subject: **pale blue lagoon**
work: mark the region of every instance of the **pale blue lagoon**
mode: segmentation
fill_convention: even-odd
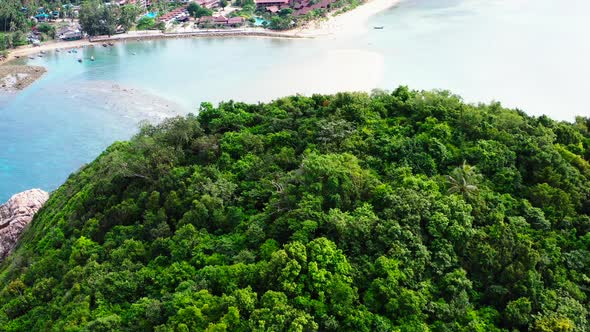
[[[393,89],[401,83],[417,89],[448,89],[471,102],[498,100],[507,106],[519,108],[532,115],[546,114],[556,119],[572,121],[575,115],[590,116],[590,109],[585,101],[589,89],[590,23],[586,18],[590,9],[590,2],[579,0],[406,0],[396,7],[372,17],[363,32],[353,35],[310,40],[285,40],[260,38],[184,39],[121,43],[107,48],[97,45],[74,54],[59,51],[25,62],[45,66],[48,72],[39,80],[19,94],[0,94],[0,201],[4,201],[14,193],[34,187],[52,191],[82,165],[91,161],[112,142],[128,138],[135,133],[139,122],[145,120],[156,122],[167,116],[195,112],[202,101],[217,102],[230,99],[256,102],[296,93],[330,93],[347,90]],[[372,26],[384,26],[384,30],[373,30]],[[80,64],[75,60],[79,56],[85,60]]]

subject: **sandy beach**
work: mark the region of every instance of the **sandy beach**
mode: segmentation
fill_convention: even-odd
[[[306,26],[290,31],[296,35],[303,37],[308,37],[313,38],[334,36],[344,34],[349,35],[362,34],[369,28],[366,24],[370,17],[395,6],[399,4],[402,0],[368,0],[367,2],[347,12],[337,15],[330,14],[326,19],[313,22],[311,22]]]
[[[38,54],[45,51],[56,50],[56,49],[63,50],[75,48],[90,47],[101,47],[102,43],[107,43],[135,40],[135,41],[161,39],[207,37],[211,38],[220,37],[257,37],[280,38],[307,38],[291,32],[293,31],[277,32],[263,29],[253,28],[246,28],[244,29],[202,30],[187,32],[169,32],[163,33],[159,31],[137,31],[110,36],[97,36],[90,39],[85,39],[74,41],[51,41],[35,47],[31,45],[22,46],[15,49],[11,49],[7,57],[0,59],[0,65],[22,57],[26,57]]]
[[[44,51],[84,47],[96,45],[106,41],[144,40],[166,38],[211,37],[233,37],[238,36],[253,37],[288,38],[317,38],[335,36],[341,34],[351,35],[363,33],[367,28],[366,23],[371,16],[397,5],[402,0],[370,0],[354,9],[338,15],[331,14],[326,18],[289,31],[277,32],[254,28],[201,31],[182,33],[142,32],[133,32],[107,37],[94,37],[92,41],[87,39],[75,41],[53,41],[44,43],[36,48],[31,45],[24,46],[11,50],[7,57],[0,60],[0,65],[15,59],[36,54]]]
[[[46,42],[39,46],[35,47],[31,45],[22,46],[15,49],[11,49],[8,55],[4,60],[0,60],[0,65],[9,61],[23,57],[28,57],[28,56],[40,53],[43,51],[48,51],[58,49],[77,48],[86,46],[94,44],[85,38],[84,40],[72,41],[54,41]]]

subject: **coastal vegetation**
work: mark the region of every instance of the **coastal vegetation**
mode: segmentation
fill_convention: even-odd
[[[145,16],[138,20],[136,28],[138,30],[146,30],[155,29],[156,27],[156,20],[153,18]]]
[[[22,33],[28,29],[26,16],[24,14],[21,10],[20,1],[9,0],[11,1],[0,1],[0,52],[13,47],[26,44],[26,39]]]
[[[205,16],[212,16],[214,12],[210,9],[203,7],[198,4],[194,2],[192,2],[187,6],[187,10],[190,15],[195,18],[199,18]]]
[[[134,5],[114,6],[105,4],[96,0],[90,0],[83,3],[80,10],[79,22],[84,31],[90,36],[103,35],[113,35],[120,29],[124,31],[128,30],[131,26],[135,25],[136,20],[141,11]]]
[[[16,0],[5,0],[0,3],[0,51],[28,44],[38,45],[42,42],[53,39],[74,40],[101,35],[108,36],[133,30],[152,30],[173,31],[182,27],[181,31],[186,32],[187,28],[195,29],[204,28],[222,28],[241,27],[244,23],[273,30],[286,30],[304,26],[311,21],[324,19],[331,13],[337,14],[358,6],[361,2],[357,0],[301,0],[272,2],[268,5],[257,0],[223,0],[217,1],[199,0],[181,1],[155,0],[145,3],[126,1],[117,2],[102,0],[89,0],[85,1],[71,0],[61,1],[39,0],[30,1]],[[229,21],[223,21],[238,17],[242,19]],[[209,19],[202,21],[198,20],[203,17]],[[192,23],[189,19],[189,15],[194,19]]]
[[[325,19],[330,15],[338,15],[356,7],[364,2],[357,0],[297,0],[289,3],[295,3],[295,5],[290,5],[285,9],[283,5],[279,10],[269,12],[268,7],[259,7],[256,11],[256,15],[263,18],[269,23],[264,26],[272,30],[286,30],[303,26],[313,21]]]
[[[27,24],[26,16],[21,9],[22,4],[18,1],[13,0],[9,1],[4,1],[0,2],[0,31],[14,31],[25,28]]]
[[[505,109],[499,104],[466,105],[459,97],[443,91],[423,92],[401,87],[392,92],[354,93],[287,97],[263,105],[229,101],[218,106],[202,103],[196,115],[170,119],[158,125],[146,125],[128,142],[116,142],[91,163],[70,176],[35,217],[16,251],[0,265],[0,331],[203,331],[587,331],[590,287],[590,119],[578,117],[574,123],[558,122],[544,116],[531,117],[518,110]]]

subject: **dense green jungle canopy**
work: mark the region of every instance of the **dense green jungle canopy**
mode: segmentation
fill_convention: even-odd
[[[19,247],[0,267],[0,331],[502,331],[589,331],[590,283],[590,119],[579,118],[572,124],[502,108],[499,104],[469,105],[447,92],[420,92],[401,87],[390,93],[293,96],[265,104],[223,103],[217,107],[203,103],[196,116],[171,119],[159,125],[145,125],[131,141],[114,143],[97,159],[74,174],[51,197],[24,234]]]

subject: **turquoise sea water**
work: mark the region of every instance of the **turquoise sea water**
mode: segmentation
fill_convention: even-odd
[[[267,21],[259,17],[257,17],[256,16],[254,25],[257,26],[263,26],[263,23]]]
[[[350,36],[339,36],[325,40],[283,40],[260,38],[189,39],[122,43],[108,48],[98,47],[82,49],[78,54],[59,52],[26,62],[47,67],[47,74],[25,90],[15,95],[0,93],[0,201],[5,201],[11,194],[34,187],[52,191],[84,163],[91,161],[113,141],[130,138],[141,120],[158,121],[166,116],[194,112],[201,101],[242,100],[250,102],[266,101],[286,94],[319,92],[328,93],[343,90],[391,89],[400,84],[422,89],[445,88],[461,95],[469,102],[498,100],[510,107],[519,107],[531,115],[547,114],[556,119],[571,120],[577,115],[590,116],[590,109],[585,102],[590,74],[590,40],[586,35],[590,28],[586,15],[590,10],[590,2],[578,0],[461,0],[405,0],[397,7],[371,17],[364,32]],[[371,26],[384,26],[384,30],[374,30]],[[85,60],[80,64],[75,60],[79,56]],[[92,55],[97,61],[88,61]]]

